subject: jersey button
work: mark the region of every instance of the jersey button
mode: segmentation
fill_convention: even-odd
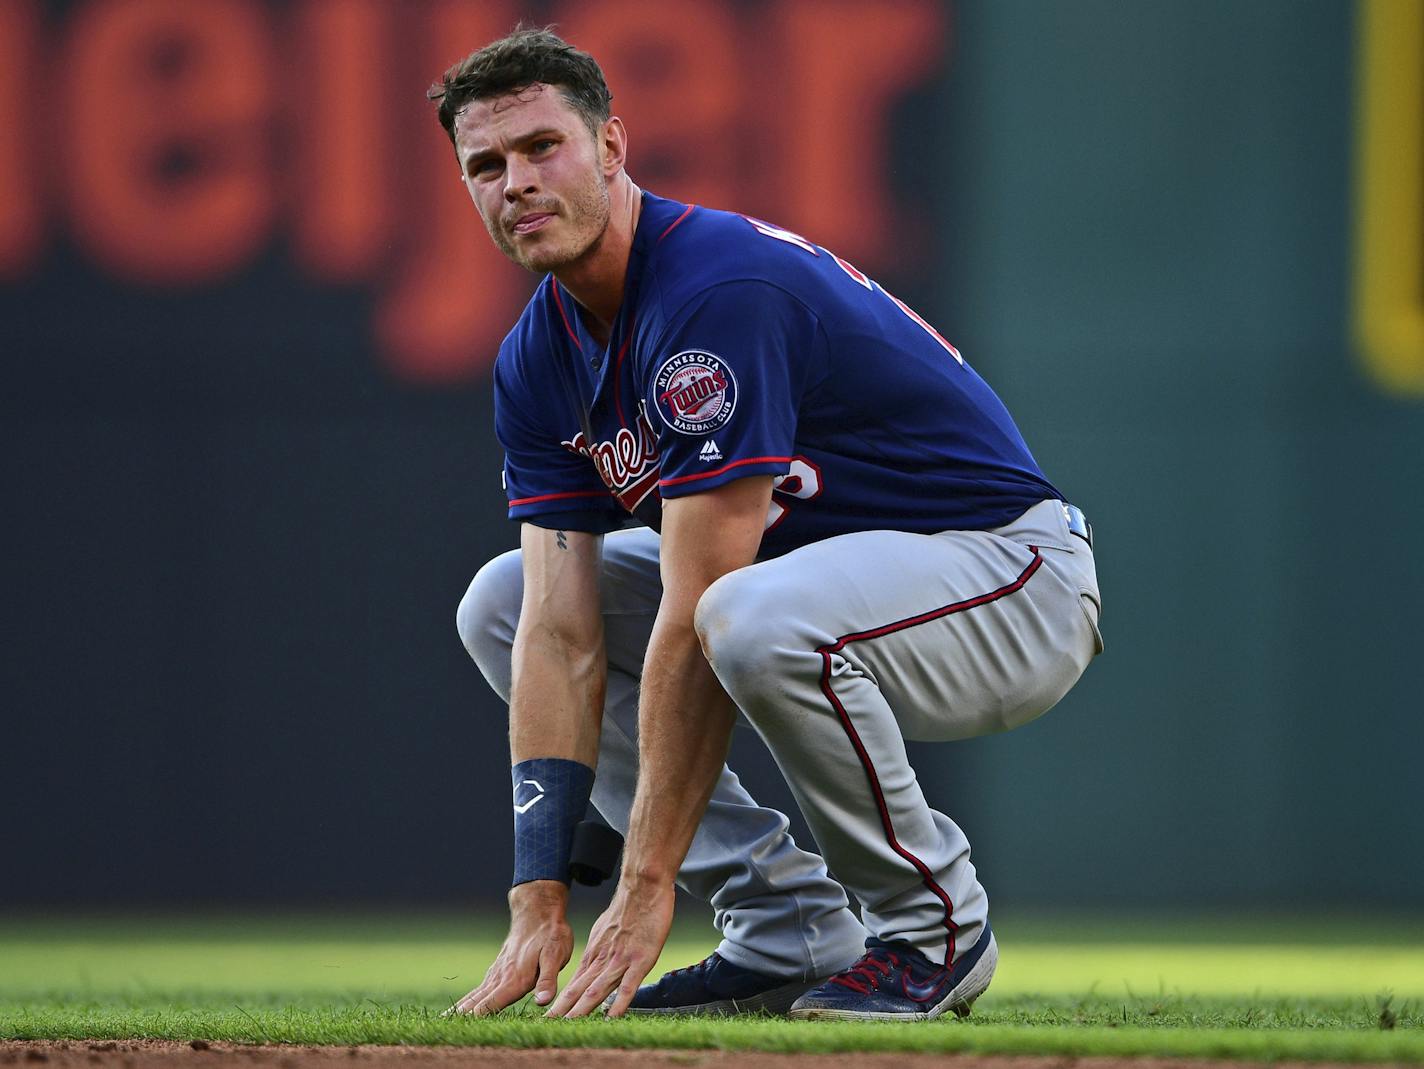
[[[594,371],[598,371],[600,369],[602,361],[600,356],[595,356],[590,359],[591,366]]]

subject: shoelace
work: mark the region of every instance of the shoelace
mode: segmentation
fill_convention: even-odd
[[[691,973],[711,967],[714,957],[719,956],[714,952],[698,962],[691,965],[673,970],[669,975],[680,975],[686,973]]]
[[[876,949],[868,953],[849,968],[831,977],[829,982],[866,994],[878,986],[879,977],[888,976],[892,968],[900,966],[899,956],[889,951]]]

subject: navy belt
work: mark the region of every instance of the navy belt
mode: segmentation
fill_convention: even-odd
[[[1070,534],[1078,536],[1092,548],[1093,544],[1093,532],[1081,509],[1075,506],[1062,501],[1062,505]]]

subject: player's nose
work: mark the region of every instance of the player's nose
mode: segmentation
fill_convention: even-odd
[[[538,189],[537,178],[534,168],[527,163],[511,160],[506,166],[504,193],[506,200],[513,202],[536,193]]]

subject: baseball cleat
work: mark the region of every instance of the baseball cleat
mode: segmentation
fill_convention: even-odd
[[[783,1016],[797,998],[825,981],[821,979],[793,981],[767,975],[733,964],[715,951],[699,963],[664,974],[655,984],[640,986],[627,1010],[628,1014],[654,1015],[659,1014],[730,1015],[758,1012]]]
[[[787,1015],[794,1019],[919,1020],[933,1019],[949,1011],[963,1018],[969,1015],[973,1002],[989,986],[998,960],[997,944],[987,924],[978,942],[950,968],[930,961],[922,952],[907,943],[867,939],[867,952],[859,961],[796,1000]]]

